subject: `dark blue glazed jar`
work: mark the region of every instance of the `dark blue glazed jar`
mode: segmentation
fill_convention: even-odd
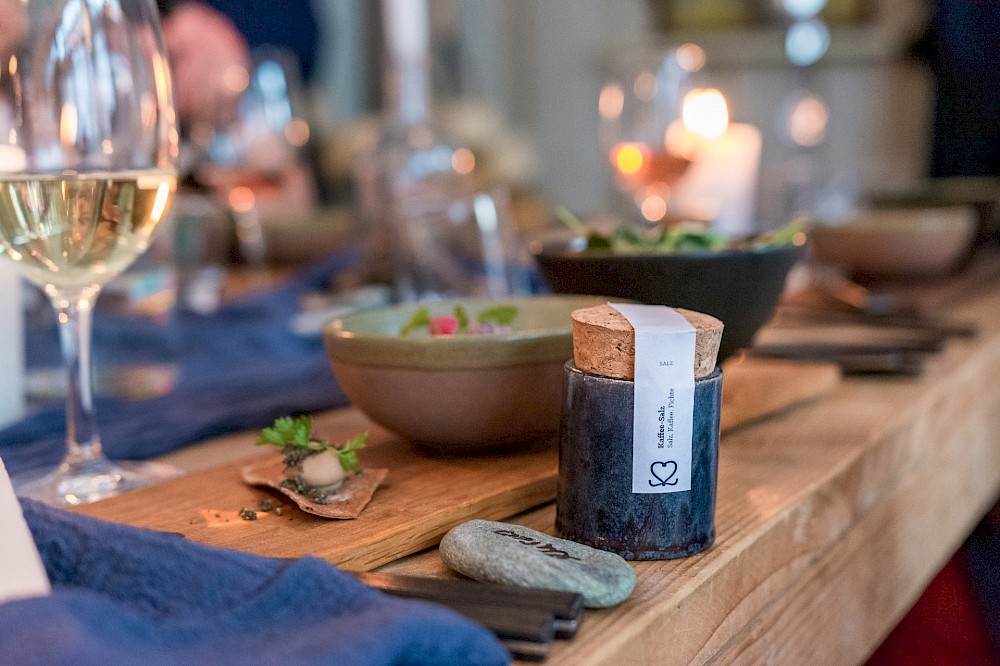
[[[580,371],[571,360],[565,366],[563,412],[560,433],[556,529],[565,538],[616,553],[628,560],[655,560],[685,557],[702,551],[713,544],[722,379],[722,373],[719,369],[695,382],[691,490],[677,493],[647,494],[632,493],[633,381],[611,378]]]

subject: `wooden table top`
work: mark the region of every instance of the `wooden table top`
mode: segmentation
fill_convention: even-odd
[[[724,663],[845,664],[862,662],[898,621],[1000,493],[1000,392],[995,387],[1000,367],[1000,289],[979,290],[944,313],[980,325],[977,339],[952,339],[944,352],[929,359],[926,375],[920,378],[848,378],[820,399],[725,433],[721,441],[715,545],[703,554],[682,560],[634,564],[639,579],[633,596],[614,609],[587,612],[577,638],[556,645],[548,664],[653,664]],[[246,457],[247,433],[224,438],[169,455],[164,459],[194,471]],[[450,577],[434,548],[383,566],[382,571]],[[550,503],[509,520],[554,534],[554,505]],[[352,424],[358,415],[349,410],[318,416],[317,426]]]

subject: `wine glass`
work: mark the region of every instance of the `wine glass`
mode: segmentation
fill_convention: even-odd
[[[219,126],[209,128],[203,126],[192,132],[192,139],[204,153],[202,162],[195,168],[194,179],[217,194],[227,208],[232,219],[239,252],[243,261],[252,264],[264,263],[267,257],[262,211],[279,208],[284,212],[306,212],[314,206],[318,197],[301,154],[310,136],[310,125],[300,113],[304,96],[294,53],[275,47],[256,47],[250,54],[250,70],[246,72],[247,82],[233,117],[220,118]]]
[[[17,494],[55,504],[83,504],[174,476],[173,467],[151,463],[111,462],[103,455],[94,412],[90,351],[92,307],[103,285],[126,269],[146,248],[176,189],[177,135],[170,80],[156,6],[152,0],[6,0],[14,17],[0,26],[0,254],[16,264],[22,276],[41,287],[55,309],[68,383],[66,414],[67,453],[56,470],[42,476],[14,478]]]
[[[695,74],[704,67],[705,53],[698,45],[687,43],[670,49],[629,51],[617,54],[611,67],[610,77],[602,88],[599,99],[599,144],[607,158],[614,186],[630,200],[629,209],[637,209],[646,223],[660,223],[668,214],[668,204],[673,188],[684,177],[696,156],[698,140],[685,121],[685,113],[700,114],[689,104],[698,90]]]

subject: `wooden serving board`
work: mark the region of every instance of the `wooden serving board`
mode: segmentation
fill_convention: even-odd
[[[516,455],[441,457],[424,454],[380,428],[369,424],[370,438],[362,457],[366,466],[389,468],[389,474],[359,518],[352,520],[331,520],[301,512],[283,495],[266,489],[249,487],[241,481],[240,470],[247,461],[222,465],[77,509],[91,516],[158,530],[182,534],[193,541],[275,557],[318,556],[351,571],[368,570],[438,543],[449,528],[472,518],[501,519],[552,500],[556,492],[557,453],[553,443]],[[359,419],[318,419],[313,429],[332,441],[345,440],[359,431],[345,428]],[[263,497],[282,502],[282,516],[272,513],[251,522],[235,515],[243,507],[257,509]],[[262,453],[252,445],[255,435],[244,434],[249,461],[280,452]]]
[[[344,440],[367,428],[371,434],[362,458],[366,467],[389,468],[388,477],[356,520],[331,520],[300,512],[285,496],[266,489],[249,487],[241,481],[241,467],[263,456],[278,456],[278,451],[263,453],[252,445],[256,433],[243,433],[203,447],[209,460],[217,444],[225,444],[229,461],[164,483],[76,509],[88,515],[156,530],[179,533],[194,541],[276,557],[318,556],[349,570],[369,570],[437,544],[449,528],[473,518],[501,520],[555,499],[558,466],[555,442],[544,442],[525,452],[503,455],[456,457],[435,456],[417,449],[370,422],[354,410],[341,410],[317,416],[313,430],[332,441]],[[761,359],[731,360],[724,367],[722,426],[727,431],[831,390],[838,376],[833,366]],[[242,507],[256,509],[264,497],[282,502],[282,515],[270,513],[250,522],[236,515]],[[188,449],[180,457],[198,453]]]

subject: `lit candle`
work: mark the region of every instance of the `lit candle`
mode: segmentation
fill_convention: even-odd
[[[760,131],[753,125],[729,122],[725,99],[718,90],[694,90],[685,98],[681,121],[673,123],[667,131],[665,141],[669,152],[687,156],[692,164],[674,186],[667,201],[668,216],[708,220],[713,230],[730,237],[747,237],[755,232],[756,195],[762,140]]]

